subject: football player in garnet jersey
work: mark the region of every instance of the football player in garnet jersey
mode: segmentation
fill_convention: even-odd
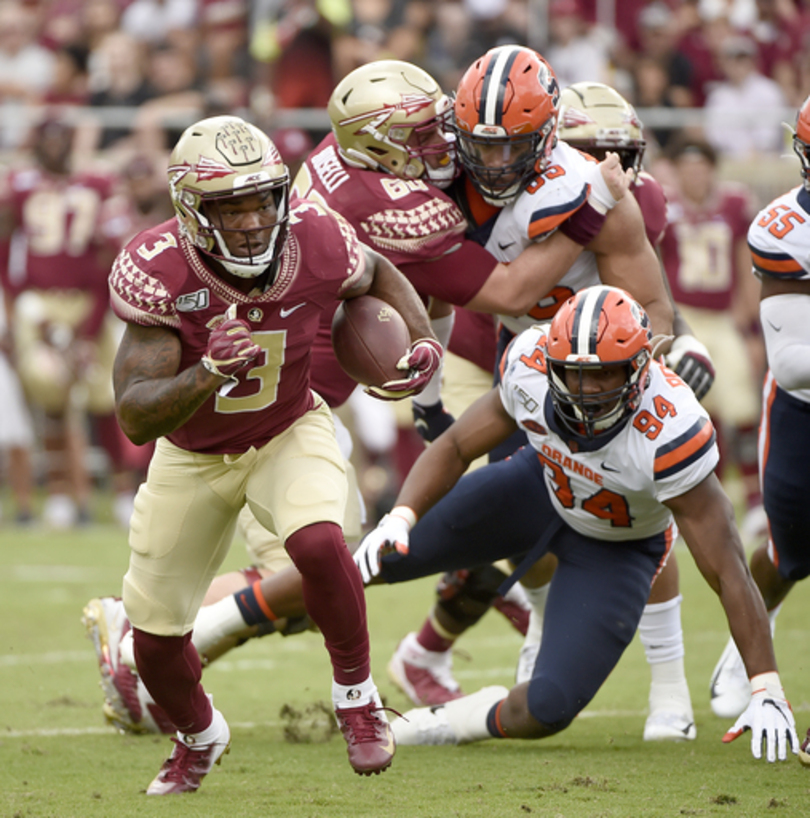
[[[400,379],[383,384],[385,394],[404,398],[419,391],[439,367],[442,351],[415,290],[391,263],[359,242],[353,229],[343,219],[314,202],[289,202],[289,176],[274,145],[263,132],[235,116],[220,116],[196,122],[182,134],[169,159],[168,180],[176,217],[134,237],[119,255],[110,274],[111,303],[127,326],[113,368],[117,412],[122,428],[134,443],[157,440],[148,476],[137,494],[130,535],[130,566],[123,583],[123,601],[132,631],[136,667],[152,698],[178,730],[174,751],[146,791],[157,795],[193,791],[230,746],[230,728],[202,689],[200,660],[190,634],[203,597],[229,547],[240,509],[247,503],[260,524],[279,536],[302,577],[303,598],[309,615],[322,631],[333,666],[332,700],[353,768],[359,774],[379,773],[390,765],[395,747],[371,673],[363,587],[340,530],[348,487],[328,406],[310,389],[309,354],[322,312],[337,300],[370,293],[392,304],[407,322],[413,342]]]
[[[111,378],[112,364],[122,324],[109,311],[106,281],[110,263],[124,241],[111,206],[120,200],[117,177],[108,173],[74,171],[70,164],[75,128],[61,116],[52,112],[32,130],[34,165],[11,168],[0,184],[0,277],[10,302],[12,335],[17,369],[28,400],[43,417],[42,434],[47,460],[47,497],[43,513],[46,523],[62,529],[89,520],[90,479],[86,465],[86,443],[82,429],[71,417],[86,414],[110,461],[115,491],[115,510],[118,523],[128,525],[136,483],[128,464],[126,442],[116,422]]]
[[[759,437],[759,466],[764,505],[769,525],[768,541],[754,551],[750,559],[750,571],[761,592],[773,625],[782,603],[796,582],[810,575],[810,510],[807,499],[810,494],[810,470],[807,465],[810,446],[810,261],[806,250],[810,244],[810,97],[799,109],[793,139],[794,150],[800,159],[803,184],[775,199],[756,215],[747,234],[754,272],[761,285],[760,317],[769,370],[765,379]],[[731,718],[749,699],[754,681],[740,659],[739,643],[734,632],[712,676],[712,706],[715,712]],[[810,730],[798,755],[803,764],[810,765]]]
[[[559,560],[548,597],[541,646],[530,679],[511,688],[492,686],[442,705],[411,710],[391,724],[399,744],[458,744],[493,738],[544,738],[565,729],[598,691],[633,637],[652,583],[674,541],[676,524],[709,585],[717,592],[755,689],[745,712],[723,738],[727,742],[751,729],[753,756],[773,762],[799,750],[794,721],[778,675],[765,605],[747,569],[731,506],[714,471],[719,458],[712,423],[689,386],[655,359],[657,342],[643,308],[621,289],[598,285],[581,290],[562,305],[549,326],[536,326],[513,339],[501,362],[501,384],[479,400],[422,454],[404,482],[394,508],[362,542],[354,557],[366,581],[398,582],[525,553],[527,565],[549,551]],[[519,427],[530,442],[509,458],[463,475],[470,461],[512,435]]]

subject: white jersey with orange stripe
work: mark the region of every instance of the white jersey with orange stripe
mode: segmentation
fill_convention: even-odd
[[[758,213],[748,230],[748,241],[754,271],[757,275],[785,281],[810,281],[810,192],[803,186],[799,186],[775,199]],[[779,375],[778,356],[789,350],[790,355],[802,354],[792,351],[810,345],[810,325],[804,306],[798,309],[786,309],[784,303],[791,295],[775,296],[773,303],[768,299],[762,303],[778,311],[779,319],[778,327],[773,334],[765,324],[766,316],[761,316],[768,359],[781,388],[788,388]],[[810,388],[790,388],[789,393],[796,398],[810,404]],[[806,301],[807,295],[793,296]],[[783,302],[776,306],[777,298]]]
[[[715,433],[708,414],[682,379],[656,361],[651,364],[650,378],[637,411],[618,429],[607,430],[592,440],[572,436],[556,421],[545,370],[545,328],[535,327],[517,336],[507,350],[500,393],[505,409],[525,432],[545,467],[546,484],[555,507],[566,523],[581,534],[609,541],[634,540],[664,532],[671,526],[673,538],[676,532],[672,515],[663,502],[693,489],[714,470],[720,458]]]
[[[597,161],[559,140],[552,151],[548,166],[542,175],[499,213],[485,248],[499,261],[510,262],[517,258],[523,250],[531,244],[548,238],[558,227],[587,201],[591,183],[600,172]],[[559,305],[582,288],[600,283],[596,262],[592,252],[583,252],[562,278],[557,286],[526,315],[521,317],[499,316],[503,324],[514,333],[518,333],[541,321],[550,320]]]
[[[775,199],[758,213],[751,224],[748,233],[748,242],[755,273],[783,280],[810,280],[810,193],[802,185]]]

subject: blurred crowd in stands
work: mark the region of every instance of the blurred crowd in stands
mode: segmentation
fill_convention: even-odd
[[[28,284],[14,278],[15,259],[33,248],[18,248],[12,238],[24,219],[35,182],[21,170],[29,163],[62,176],[65,184],[44,183],[49,193],[61,191],[71,227],[87,227],[88,246],[102,266],[114,248],[139,230],[172,216],[164,175],[167,154],[184,126],[206,114],[238,112],[270,132],[293,173],[329,127],[324,108],[336,83],[351,70],[374,59],[395,58],[420,64],[451,92],[470,63],[492,46],[515,42],[531,46],[548,58],[562,86],[591,79],[611,85],[636,106],[646,127],[648,169],[673,188],[679,183],[666,151],[676,137],[706,138],[710,165],[780,157],[790,144],[782,121],[792,122],[795,110],[810,93],[810,0],[343,0],[0,0],[0,268],[6,304],[0,356],[13,370],[20,362],[19,334],[15,309]],[[0,465],[15,498],[5,514],[23,524],[37,517],[30,487],[39,482],[58,500],[42,512],[54,527],[68,527],[94,517],[88,486],[97,478],[89,452],[99,451],[100,471],[116,494],[115,517],[125,524],[133,492],[148,456],[119,441],[104,423],[109,407],[93,408],[85,378],[98,354],[85,345],[76,347],[61,404],[43,399],[21,373],[29,425],[16,435],[0,429]],[[56,321],[39,319],[40,343],[71,346],[87,340],[100,342],[103,322],[90,305],[61,336]],[[42,154],[51,123],[67,125],[70,156],[54,170]],[[97,197],[93,226],[81,224],[75,191],[83,185]],[[383,469],[371,470],[369,493],[391,490]],[[422,442],[411,439],[411,450],[394,471],[405,469]],[[36,207],[43,227],[58,207]],[[3,384],[5,404],[16,387]],[[101,419],[101,427],[88,423],[89,415]],[[371,463],[389,462],[373,453]],[[383,437],[390,448],[396,433]],[[67,256],[80,251],[66,244]]]

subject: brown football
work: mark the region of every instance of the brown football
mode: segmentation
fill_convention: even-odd
[[[332,326],[332,342],[336,357],[342,368],[355,380],[364,385],[379,386],[390,380],[399,379],[405,376],[405,372],[396,368],[396,363],[410,350],[410,335],[406,324],[399,312],[387,303],[369,294],[343,301],[334,315]]]

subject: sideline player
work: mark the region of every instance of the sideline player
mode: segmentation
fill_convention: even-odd
[[[794,721],[779,678],[764,603],[747,569],[731,506],[714,471],[719,457],[710,418],[683,381],[654,358],[657,341],[645,312],[624,290],[596,285],[582,290],[560,307],[549,328],[538,326],[514,338],[501,362],[502,383],[477,402],[420,456],[404,483],[393,510],[364,539],[354,556],[365,581],[399,582],[525,552],[530,560],[553,552],[559,561],[548,597],[540,651],[530,680],[509,689],[496,685],[442,705],[412,710],[391,723],[399,744],[458,744],[495,737],[542,738],[564,730],[599,690],[632,638],[655,578],[679,529],[707,582],[717,592],[756,689],[745,712],[723,739],[728,742],[751,729],[753,756],[774,761],[799,750]],[[509,437],[519,426],[530,441],[510,458],[463,475],[470,461]]]
[[[759,465],[764,505],[768,517],[769,533],[768,542],[755,550],[750,559],[750,570],[761,592],[773,627],[781,605],[795,583],[810,575],[810,510],[807,499],[810,494],[810,470],[807,466],[810,439],[810,269],[807,249],[810,244],[810,97],[798,111],[792,147],[800,159],[802,184],[774,200],[759,212],[750,226],[748,237],[754,272],[761,284],[760,316],[769,369],[765,380],[759,442]],[[742,661],[734,632],[714,671],[711,682],[712,708],[719,717],[734,717],[750,698],[752,685]],[[799,753],[801,762],[810,766],[810,730]]]
[[[11,168],[0,186],[0,275],[11,308],[10,323],[18,376],[35,414],[42,414],[43,447],[47,456],[46,499],[43,511],[44,522],[57,529],[90,522],[90,478],[86,465],[86,439],[78,419],[86,413],[110,461],[116,521],[125,528],[129,523],[136,482],[128,461],[125,441],[115,419],[111,376],[113,361],[122,326],[109,310],[107,278],[110,263],[123,243],[122,222],[112,210],[119,201],[119,180],[112,174],[72,170],[71,158],[75,129],[63,116],[50,113],[32,131],[34,165]]]
[[[309,614],[323,634],[333,667],[332,699],[353,769],[360,774],[378,773],[390,766],[395,746],[371,674],[363,588],[340,529],[347,492],[345,470],[328,407],[309,387],[309,354],[322,311],[338,299],[370,293],[396,306],[408,325],[413,343],[401,379],[382,385],[388,394],[404,397],[419,391],[439,366],[442,353],[417,294],[393,265],[361,244],[347,222],[312,202],[289,202],[289,178],[277,150],[265,134],[237,117],[223,116],[198,121],[182,134],[170,157],[168,179],[177,218],[137,235],[118,256],[110,277],[112,306],[128,325],[115,362],[116,410],[123,429],[135,444],[158,439],[147,479],[137,494],[130,533],[130,565],[123,584],[123,600],[131,626],[137,671],[156,703],[178,729],[174,750],[146,791],[156,795],[194,791],[230,745],[230,728],[202,689],[200,658],[190,639],[193,622],[205,594],[229,548],[239,512],[246,503],[260,523],[279,537],[302,576],[303,596]]]

